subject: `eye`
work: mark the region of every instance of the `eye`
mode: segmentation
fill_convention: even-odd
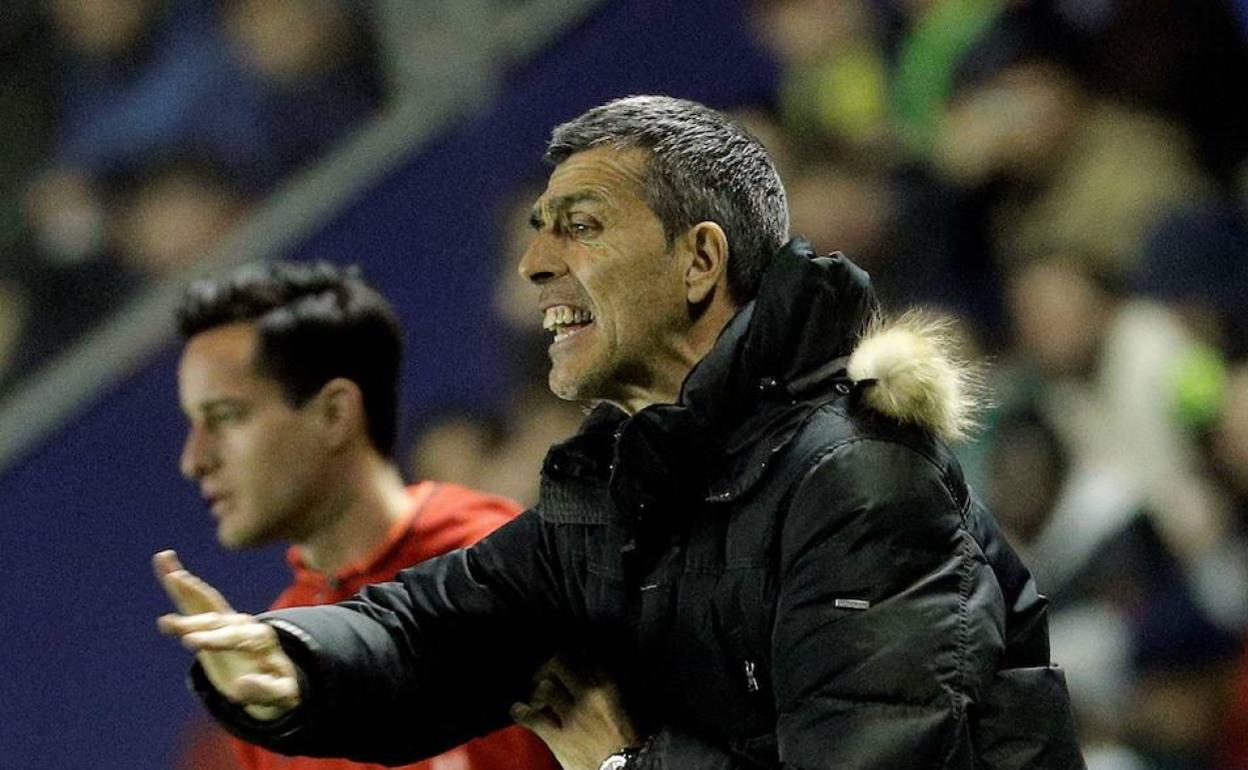
[[[597,233],[600,229],[600,225],[594,218],[583,215],[573,215],[566,220],[565,225],[566,231],[572,236],[576,238],[588,237]]]
[[[240,422],[248,415],[248,410],[241,407],[228,406],[210,410],[204,415],[203,422],[205,429],[210,430],[214,430],[225,424]]]

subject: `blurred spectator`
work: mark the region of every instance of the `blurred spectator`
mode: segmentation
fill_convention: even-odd
[[[18,349],[29,315],[29,301],[22,286],[15,281],[0,278],[0,391],[1,393],[13,374],[17,364]]]
[[[551,446],[572,436],[579,428],[586,415],[581,406],[559,399],[550,392],[543,380],[527,385],[521,383],[510,402],[506,438],[498,447],[489,464],[482,482],[484,488],[496,494],[511,496],[527,506],[535,505],[537,501],[542,464],[547,451]]]
[[[209,0],[53,0],[52,9],[65,51],[66,68],[63,107],[52,167],[93,178],[106,173],[125,171],[158,157],[196,153],[227,160],[229,174],[252,189],[261,190],[312,157],[378,105],[380,94],[363,26],[342,0],[230,0],[220,15]]]
[[[1133,686],[1128,719],[1132,740],[1156,768],[1208,768],[1212,764],[1227,709],[1226,684],[1238,646],[1229,634],[1211,623],[1184,591],[1181,576],[1164,567],[1150,576],[1137,576],[1142,595],[1133,659]]]
[[[806,163],[786,183],[793,232],[803,234],[821,251],[841,250],[851,255],[855,262],[887,283],[889,273],[884,262],[886,251],[885,243],[893,213],[888,179],[880,170],[868,168],[861,171],[843,164],[821,163]]]
[[[1223,393],[1220,414],[1212,432],[1212,456],[1217,468],[1234,495],[1241,529],[1248,528],[1248,365],[1241,364],[1230,373]]]
[[[1215,546],[1226,528],[1225,511],[1203,482],[1195,440],[1179,419],[1175,398],[1174,366],[1195,343],[1175,314],[1157,303],[1123,297],[1112,279],[1086,260],[1058,255],[1027,265],[1010,278],[1008,302],[1020,356],[1036,368],[1042,408],[1078,462],[1124,474],[1157,518],[1156,525],[1178,557],[1188,565]]]
[[[1248,38],[1237,23],[1244,6],[1243,0],[1102,0],[1082,3],[1075,0],[1049,0],[1037,4],[1073,33],[1083,54],[1085,78],[1099,93],[1146,110],[1159,112],[1183,124],[1195,140],[1198,154],[1206,169],[1224,181],[1248,153],[1248,103],[1225,84],[1244,81],[1248,76]]]
[[[511,497],[528,507],[536,504],[542,463],[548,449],[576,432],[585,415],[579,406],[559,399],[550,393],[542,379],[529,384],[520,383],[508,404],[506,416],[502,420],[480,410],[449,409],[429,419],[418,429],[409,455],[408,474],[414,480],[431,479],[472,485],[481,490]]]
[[[1137,269],[1131,277],[1133,288],[1142,294],[1166,303],[1179,313],[1187,326],[1208,344],[1237,359],[1248,357],[1248,292],[1248,209],[1221,204],[1179,212],[1160,221],[1150,234]]]
[[[55,116],[56,61],[52,53],[52,32],[42,12],[43,0],[11,0],[4,5],[4,23],[0,25],[0,271],[31,260],[29,239],[24,237],[26,227],[22,205],[26,181],[42,163],[52,139]]]
[[[912,153],[924,158],[929,154],[940,133],[945,107],[953,93],[955,72],[963,57],[992,27],[999,17],[1004,4],[1003,0],[902,0],[889,3],[896,24],[902,31],[895,56],[894,77],[891,100],[897,131],[904,145]]]
[[[505,438],[505,427],[499,419],[481,410],[468,408],[446,408],[424,418],[415,431],[405,470],[411,481],[435,480],[459,484],[493,492],[482,483],[488,475],[489,465]]]
[[[996,254],[1015,261],[1056,250],[1081,253],[1099,262],[1102,269],[1123,270],[1135,261],[1150,225],[1164,214],[1207,200],[1213,189],[1193,157],[1191,143],[1180,126],[1097,98],[1078,83],[1068,70],[1042,59],[1028,59],[1011,64],[969,87],[953,102],[937,145],[936,160],[943,173],[960,185],[973,186],[999,180],[1005,183],[991,212]]]
[[[101,255],[107,234],[104,177],[132,169],[152,156],[197,147],[245,165],[264,162],[245,138],[246,124],[238,119],[235,80],[214,25],[212,6],[203,1],[167,2],[160,0],[51,0],[50,7],[61,48],[63,75],[57,137],[47,169],[31,186],[28,195],[29,218],[44,256],[62,263],[80,262]]]
[[[324,150],[380,105],[381,91],[364,11],[345,0],[48,0],[40,4],[15,0],[1,39],[6,87],[0,90],[1,131],[18,134],[0,153],[0,169],[11,171],[0,184],[0,238],[5,272],[20,276],[36,305],[50,297],[56,300],[27,327],[19,369],[36,366],[148,280],[182,268],[203,256],[243,219],[251,202]]]
[[[276,172],[281,176],[309,161],[381,105],[382,91],[371,40],[360,7],[345,0],[227,0],[224,21],[230,49],[252,102],[246,122],[261,134],[257,143],[265,157],[276,163]]]
[[[1231,372],[1223,394],[1220,415],[1211,435],[1211,450],[1216,470],[1233,496],[1241,540],[1248,527],[1248,365],[1241,364]],[[1221,732],[1218,754],[1217,770],[1248,770],[1248,629],[1244,629],[1239,665],[1228,683],[1229,702]],[[1235,589],[1242,592],[1245,585],[1241,582]]]
[[[763,0],[755,5],[755,27],[782,65],[783,77],[779,95],[781,120],[793,141],[809,154],[825,148],[838,152],[870,153],[880,158],[886,147],[888,125],[887,73],[882,51],[878,48],[874,14],[867,0]]]
[[[158,162],[139,172],[135,178],[115,192],[112,218],[118,255],[128,267],[147,277],[157,278],[186,267],[208,251],[238,223],[246,211],[246,202],[240,190],[213,164],[193,158]]]
[[[1040,589],[1052,598],[1051,635],[1054,659],[1065,665],[1089,766],[1093,770],[1126,767],[1206,767],[1224,709],[1222,679],[1235,645],[1233,636],[1213,622],[1193,597],[1182,566],[1174,557],[1125,476],[1075,462],[1057,433],[1038,412],[1026,410],[1002,417],[993,434],[986,491],[1006,533],[1033,566]]]

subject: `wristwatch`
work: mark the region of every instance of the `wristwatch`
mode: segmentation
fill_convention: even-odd
[[[635,748],[624,748],[606,757],[597,770],[625,770],[629,762],[639,754],[639,749]]]

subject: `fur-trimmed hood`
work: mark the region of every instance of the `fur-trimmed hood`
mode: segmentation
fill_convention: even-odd
[[[971,368],[958,360],[949,321],[912,311],[891,322],[883,319],[868,274],[840,253],[818,257],[808,242],[796,237],[776,257],[764,278],[758,297],[731,322],[712,351],[693,371],[685,384],[681,400],[703,417],[703,423],[715,424],[765,411],[765,402],[776,397],[799,401],[847,382],[861,391],[863,403],[885,416],[924,429],[949,442],[965,438],[972,425],[980,388]]]
[[[946,325],[913,313],[893,323],[883,323],[868,274],[840,254],[818,257],[807,242],[799,237],[784,247],[765,274],[758,296],[733,318],[713,347],[687,377],[678,403],[647,406],[631,419],[616,448],[618,461],[649,480],[629,488],[660,488],[673,477],[706,481],[671,494],[701,489],[709,500],[726,502],[736,498],[761,478],[772,457],[790,442],[814,410],[834,399],[852,395],[859,406],[947,441],[965,436],[974,399],[967,368],[956,363]],[[596,422],[611,423],[625,418],[609,408],[598,414]]]
[[[892,323],[877,317],[855,347],[847,363],[847,375],[863,389],[862,402],[878,412],[901,422],[916,425],[950,443],[968,438],[976,423],[976,415],[982,404],[982,384],[971,364],[957,358],[951,320],[911,310]]]

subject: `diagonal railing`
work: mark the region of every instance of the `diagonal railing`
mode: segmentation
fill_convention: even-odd
[[[187,270],[168,275],[15,387],[0,405],[0,472],[67,421],[88,408],[104,392],[121,381],[173,340],[172,317],[187,282],[203,275],[218,273],[236,264],[276,258],[312,233],[360,192],[459,119],[488,104],[509,65],[535,55],[605,0],[590,0],[377,0],[378,32],[393,94],[382,114],[366,124],[325,157],[290,179],[233,233]]]

